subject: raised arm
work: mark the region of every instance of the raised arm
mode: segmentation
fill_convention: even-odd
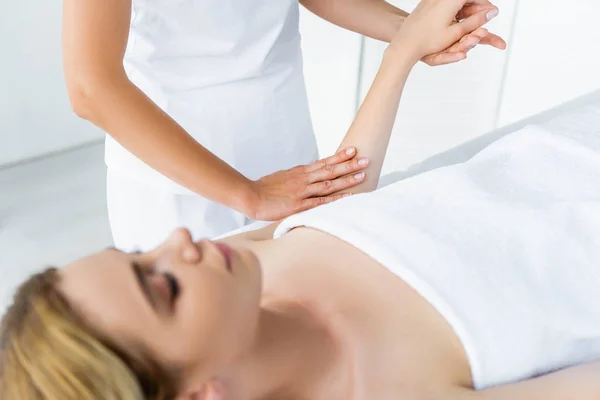
[[[385,52],[382,63],[374,81],[347,134],[340,145],[341,148],[352,146],[357,148],[359,157],[365,157],[370,160],[366,180],[359,185],[346,191],[352,193],[373,191],[377,186],[403,89],[411,69],[425,55],[434,53],[451,45],[466,35],[477,30],[488,21],[488,9],[481,11],[458,23],[454,23],[454,18],[465,5],[466,0],[423,0],[411,15],[406,20],[403,26]],[[459,57],[465,58],[464,53],[457,53]]]
[[[411,69],[423,56],[447,47],[461,38],[478,29],[488,21],[486,15],[489,10],[483,10],[457,24],[453,22],[456,15],[463,7],[467,0],[423,0],[406,22],[385,53],[380,69],[353,123],[340,145],[338,149],[356,148],[358,160],[365,158],[370,160],[364,181],[351,189],[340,191],[344,195],[373,191],[377,186],[403,89]],[[234,239],[258,241],[270,239],[277,224],[273,224],[253,232],[248,232],[237,235]]]
[[[481,391],[464,391],[456,396],[441,396],[447,400],[565,400],[600,400],[600,361],[571,368],[526,381],[497,387]]]

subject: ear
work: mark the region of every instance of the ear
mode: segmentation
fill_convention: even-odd
[[[227,400],[225,385],[220,379],[214,379],[204,384],[197,390],[178,397],[177,400]]]

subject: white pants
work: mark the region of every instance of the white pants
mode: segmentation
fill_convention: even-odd
[[[124,251],[147,251],[153,249],[165,240],[174,230],[180,227],[188,228],[195,240],[215,237],[239,228],[250,222],[240,213],[221,205],[208,200],[198,195],[178,194],[143,184],[115,170],[107,169],[107,198],[109,218],[115,247]]]

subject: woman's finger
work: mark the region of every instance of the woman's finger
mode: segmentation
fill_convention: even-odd
[[[485,37],[489,34],[489,31],[485,28],[482,27],[472,32],[471,35],[473,35],[478,37],[481,39]]]
[[[487,45],[491,45],[491,46],[501,50],[506,50],[507,46],[506,42],[499,36],[495,34],[491,33],[490,33],[481,39],[480,44]]]
[[[306,191],[306,197],[326,196],[355,186],[363,182],[366,176],[367,175],[363,172],[348,175],[332,180],[327,180],[308,185]]]
[[[353,158],[356,154],[356,150],[353,146],[342,150],[338,152],[332,156],[319,160],[315,161],[315,162],[304,167],[304,172],[308,173],[324,168],[325,166],[338,164],[346,161]]]
[[[450,64],[458,62],[467,58],[466,53],[460,52],[444,52],[435,55],[430,58],[425,58],[423,61],[427,63],[428,65],[433,66],[438,66]]]
[[[424,57],[422,61],[431,66],[436,66],[454,63],[466,59],[466,54],[478,44],[480,43],[481,38],[485,37],[489,32],[484,28],[480,28],[462,37],[461,40],[457,42],[442,52],[437,53]]]
[[[313,183],[336,179],[336,178],[356,172],[366,168],[368,165],[368,159],[364,158],[358,158],[338,164],[327,165],[315,171],[310,172],[307,177],[308,183]]]
[[[461,52],[466,53],[478,45],[481,39],[477,36],[471,34],[465,37],[459,42],[456,45],[452,46],[451,51],[456,52]]]

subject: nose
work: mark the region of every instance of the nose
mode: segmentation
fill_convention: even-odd
[[[200,251],[193,240],[190,231],[185,228],[177,228],[167,240],[167,247],[181,256],[184,261],[189,262],[198,262],[201,257]]]
[[[192,240],[190,231],[186,228],[182,227],[181,228],[177,228],[169,237],[167,240],[169,243],[176,244],[183,244],[187,242],[191,242]]]

